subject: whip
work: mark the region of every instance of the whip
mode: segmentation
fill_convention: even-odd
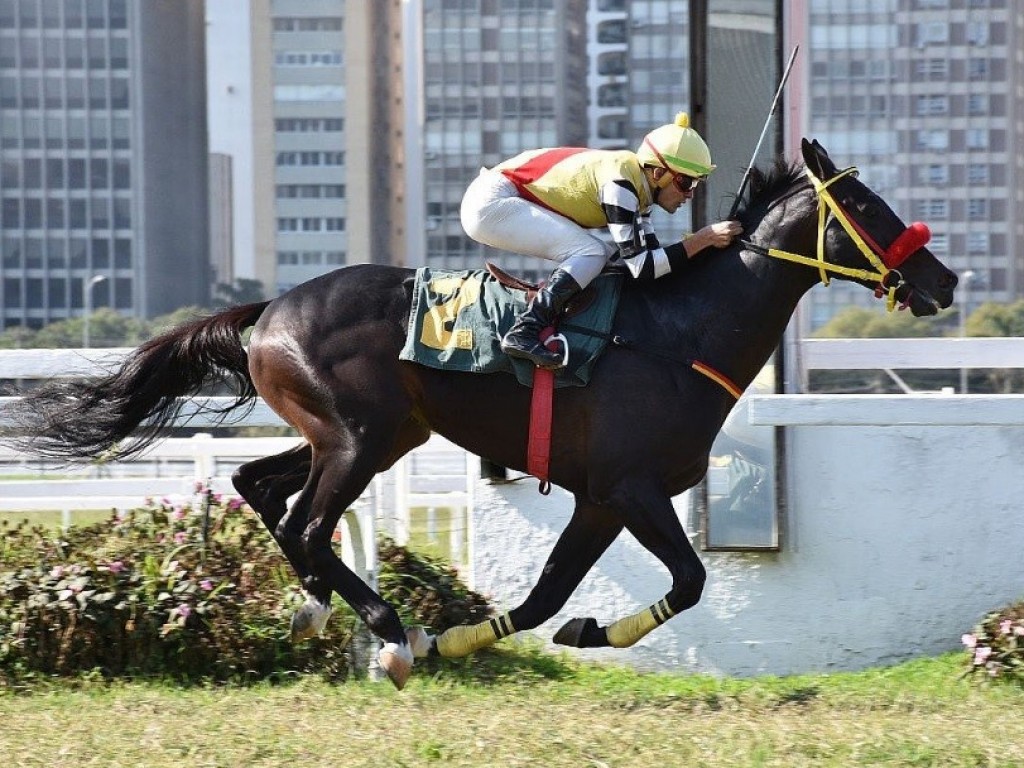
[[[738,191],[729,213],[727,219],[734,219],[738,209],[756,159],[768,130],[771,121],[776,111],[799,49],[799,44],[793,48],[783,73],[769,112],[762,129],[749,163],[744,174]]]

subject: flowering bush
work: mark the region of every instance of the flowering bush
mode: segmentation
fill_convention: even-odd
[[[247,680],[294,672],[315,672],[329,679],[345,679],[352,663],[351,641],[358,622],[353,612],[339,600],[323,637],[293,646],[288,637],[290,615],[304,600],[293,573],[259,518],[235,500],[224,501],[213,494],[200,494],[207,510],[157,501],[92,527],[73,528],[59,534],[23,524],[12,526],[0,519],[0,682],[41,675],[70,675],[97,669],[104,676],[158,676],[179,679]],[[421,562],[404,550],[385,543],[385,552],[402,553],[403,561]]]
[[[1012,680],[1024,684],[1024,600],[1005,608],[986,615],[973,631],[961,637],[968,655],[968,667],[970,673],[985,673],[991,678]]]

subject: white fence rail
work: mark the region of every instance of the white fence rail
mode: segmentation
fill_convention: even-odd
[[[201,433],[189,438],[170,438],[160,441],[136,461],[71,468],[48,465],[0,444],[0,474],[16,475],[19,479],[0,480],[0,513],[52,510],[62,510],[66,522],[76,510],[127,509],[141,505],[148,497],[180,503],[194,497],[197,482],[209,487],[216,493],[237,496],[229,478],[236,467],[246,461],[279,453],[299,443],[299,437],[234,438]],[[451,554],[454,563],[466,562],[472,545],[469,527],[475,477],[480,473],[477,458],[437,435],[399,461],[392,469],[374,481],[355,506],[360,520],[347,516],[351,542],[365,542],[362,553],[348,552],[357,562],[365,561],[372,568],[372,549],[378,526],[402,544],[418,532]],[[116,365],[130,350],[120,349],[0,350],[0,379],[21,380],[98,375]],[[283,422],[260,400],[250,413],[224,419],[202,411],[201,404],[227,404],[232,398],[218,397],[188,401],[178,421],[192,427],[214,430],[234,426],[283,426]],[[4,407],[18,398],[0,396],[0,427],[12,426]],[[446,531],[437,523],[443,512],[451,520]]]

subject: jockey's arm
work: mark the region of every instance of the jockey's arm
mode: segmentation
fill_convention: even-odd
[[[691,258],[700,252],[708,248],[713,247],[721,249],[730,245],[735,237],[743,232],[742,227],[738,221],[732,220],[726,220],[709,225],[686,237],[681,241],[687,257]]]

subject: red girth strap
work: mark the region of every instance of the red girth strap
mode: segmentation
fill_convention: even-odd
[[[553,412],[553,399],[555,371],[535,367],[534,371],[527,452],[527,471],[540,480],[539,492],[546,496],[550,492],[551,485],[548,479]],[[541,334],[541,339],[546,340],[553,334],[554,328],[547,328]],[[554,349],[557,342],[552,341],[546,345]]]

